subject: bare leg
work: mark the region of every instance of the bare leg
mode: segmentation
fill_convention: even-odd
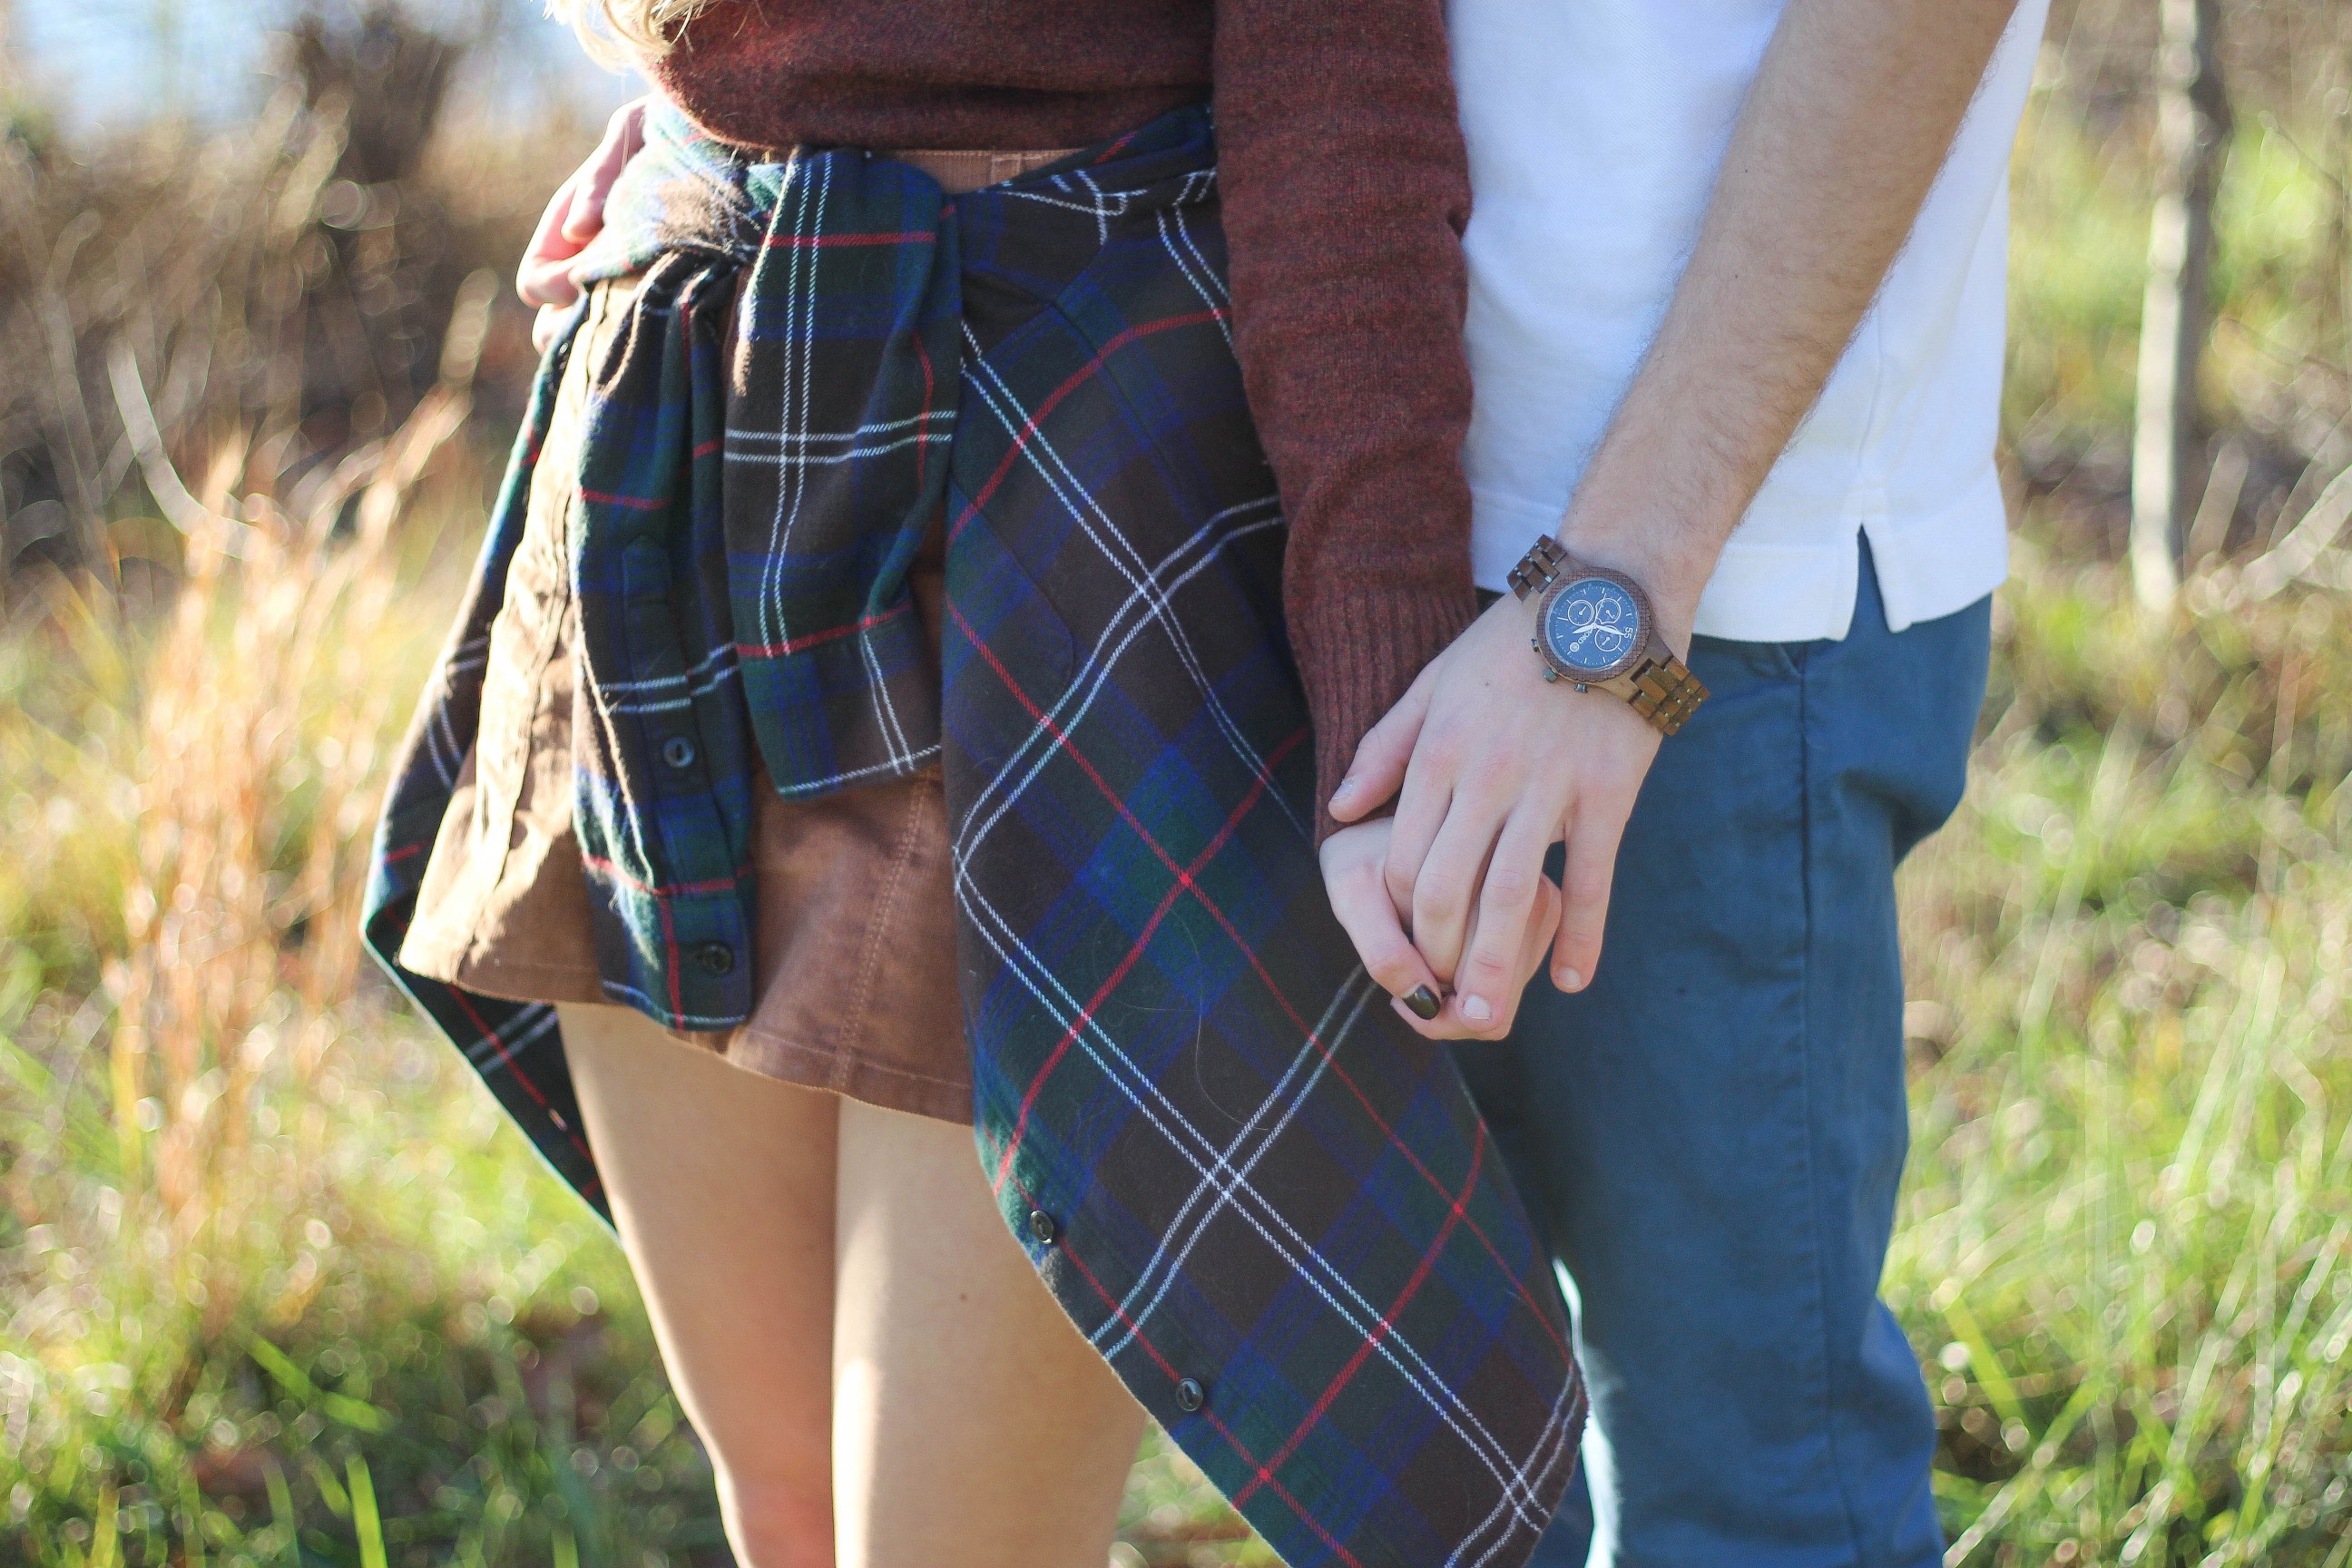
[[[627,1008],[565,1005],[561,1021],[590,1140],[674,1386],[713,1456],[729,1535],[746,1568],[824,1568],[837,1560],[843,1568],[1101,1568],[1143,1413],[1060,1312],[997,1214],[967,1127],[881,1110],[764,1079],[671,1039]]]
[[[713,1458],[727,1531],[744,1568],[831,1568],[834,1533],[830,1450],[837,1099],[755,1076],[667,1036],[626,1007],[564,1005],[560,1021],[589,1137],[673,1386]]]
[[[843,1568],[1101,1568],[1111,1544],[1118,1500],[1142,1430],[1143,1412],[1055,1304],[996,1211],[969,1128],[842,1100],[840,1117],[834,1409],[836,1532]]]

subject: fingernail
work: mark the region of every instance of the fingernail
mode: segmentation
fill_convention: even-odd
[[[1425,1021],[1434,1020],[1442,1009],[1441,1000],[1430,986],[1423,984],[1402,998],[1403,1005],[1417,1016]]]
[[[1491,1005],[1483,998],[1473,995],[1462,997],[1458,1004],[1458,1008],[1463,1016],[1470,1021],[1484,1023],[1493,1016]]]
[[[1572,969],[1562,969],[1556,973],[1556,984],[1560,991],[1572,993],[1580,990],[1585,983],[1580,973]]]
[[[1333,797],[1335,800],[1345,797],[1353,792],[1358,787],[1358,779],[1351,775],[1343,778],[1335,789]]]

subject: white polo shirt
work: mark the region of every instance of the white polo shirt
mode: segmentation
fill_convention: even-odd
[[[1474,497],[1473,568],[1479,585],[1497,590],[1532,540],[1555,527],[1663,315],[1696,234],[1738,113],[1780,14],[1782,0],[1449,0],[1452,47],[1470,160],[1475,210],[1465,237],[1471,288],[1466,337],[1476,396],[1464,456]],[[2008,163],[2044,24],[2047,0],[2022,0],[1908,243],[1820,398],[1732,535],[1697,609],[1698,633],[1751,641],[1843,637],[1856,600],[1857,531],[1867,536],[1891,628],[1960,610],[1999,585],[2007,573],[2006,511],[1994,458],[2004,349]]]

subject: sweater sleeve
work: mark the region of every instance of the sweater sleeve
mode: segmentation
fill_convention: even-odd
[[[1284,602],[1316,732],[1318,838],[1337,826],[1323,809],[1362,735],[1476,614],[1469,556],[1470,499],[1460,459],[1472,395],[1462,337],[1467,285],[1460,237],[1469,209],[1468,173],[1450,71],[1441,0],[1218,0],[1213,86],[1236,340],[1247,395],[1282,497],[1288,530]]]

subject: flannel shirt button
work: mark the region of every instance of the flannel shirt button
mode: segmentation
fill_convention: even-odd
[[[1192,1378],[1185,1378],[1179,1382],[1176,1388],[1176,1400],[1179,1409],[1188,1414],[1199,1411],[1205,1404],[1205,1394],[1202,1384]]]
[[[691,741],[683,736],[672,736],[662,744],[661,752],[664,762],[674,770],[682,771],[692,766],[697,757],[697,751]]]
[[[696,951],[696,960],[705,972],[714,976],[722,976],[731,973],[735,966],[736,957],[733,948],[725,942],[711,942],[701,944]]]
[[[1033,1237],[1041,1245],[1051,1246],[1058,1239],[1060,1232],[1058,1224],[1053,1215],[1041,1209],[1032,1210],[1028,1216],[1028,1228]]]

